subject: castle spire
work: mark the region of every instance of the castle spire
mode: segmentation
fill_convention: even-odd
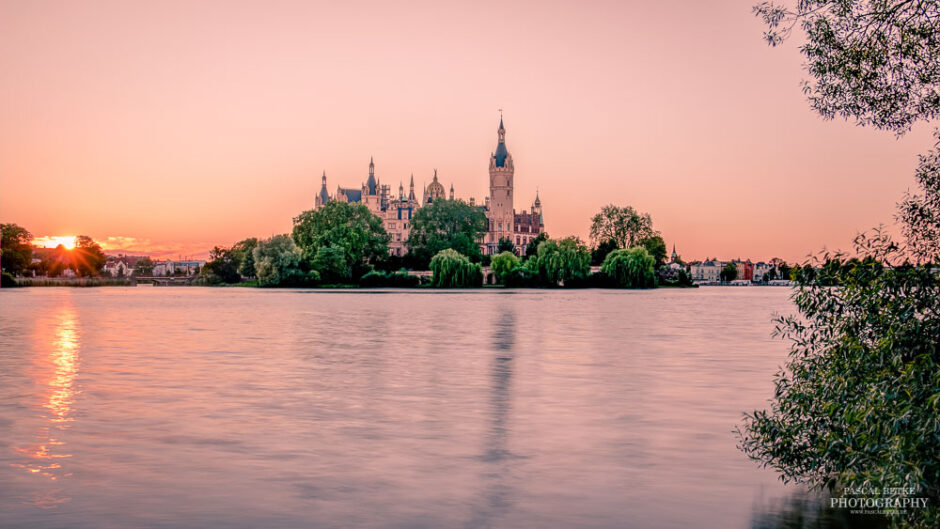
[[[504,167],[506,164],[506,160],[509,156],[508,150],[505,143],[505,128],[503,122],[502,116],[501,114],[498,132],[498,142],[496,150],[492,157],[496,167]]]
[[[369,172],[368,176],[367,185],[367,190],[369,195],[375,195],[377,191],[377,182],[374,175],[374,161],[372,156],[370,156]]]
[[[411,175],[410,183],[410,187],[408,199],[412,201],[416,199],[414,189],[414,181],[413,172]]]

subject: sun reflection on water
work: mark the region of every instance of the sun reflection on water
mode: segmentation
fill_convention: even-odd
[[[43,423],[36,432],[33,443],[28,446],[15,448],[27,460],[23,463],[13,464],[29,473],[53,482],[73,474],[64,470],[61,461],[72,457],[60,437],[74,419],[72,409],[76,393],[75,380],[78,370],[79,337],[75,310],[69,304],[64,304],[58,313],[53,328],[46,336],[51,336],[48,355],[38,360],[40,367],[37,373],[36,381],[43,389],[40,406],[47,411],[42,414]],[[67,497],[61,496],[58,490],[45,490],[27,499],[28,503],[44,508],[54,508],[59,504],[70,501]]]

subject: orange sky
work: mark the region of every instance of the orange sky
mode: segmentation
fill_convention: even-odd
[[[393,2],[3,2],[0,15],[0,221],[21,223],[37,236],[88,234],[109,247],[176,255],[202,255],[213,245],[289,231],[292,217],[311,207],[324,169],[331,185],[358,186],[365,179],[370,155],[375,155],[377,177],[395,186],[413,171],[418,184],[429,181],[434,167],[447,187],[453,182],[459,197],[486,196],[488,156],[495,146],[499,107],[505,110],[508,146],[515,159],[516,208],[527,208],[539,188],[549,234],[587,236],[590,216],[606,203],[627,204],[652,214],[656,229],[688,259],[749,257],[798,259],[823,247],[846,248],[857,231],[892,219],[895,204],[912,184],[917,155],[932,143],[926,126],[902,138],[839,121],[826,122],[811,112],[800,91],[801,61],[794,41],[774,50],[761,43],[761,24],[750,13],[754,0],[718,2],[422,2],[403,5]]]

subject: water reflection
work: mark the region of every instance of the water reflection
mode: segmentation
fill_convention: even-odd
[[[783,498],[776,498],[768,502],[759,502],[755,505],[751,522],[751,529],[881,529],[889,526],[886,517],[875,515],[850,515],[846,509],[832,509],[827,506],[825,497],[811,493],[800,491]]]
[[[13,464],[28,473],[53,482],[73,474],[62,469],[62,460],[72,457],[61,438],[64,432],[74,420],[72,408],[75,396],[75,380],[78,370],[79,337],[76,310],[66,302],[59,308],[51,329],[40,329],[39,343],[48,343],[49,349],[48,354],[37,361],[40,367],[34,379],[37,385],[43,387],[43,397],[39,405],[46,410],[42,417],[43,422],[36,431],[33,444],[15,449],[27,458],[25,463]],[[52,508],[70,500],[60,494],[59,489],[48,489],[37,493],[31,498],[27,498],[27,503],[46,508]]]
[[[509,483],[511,469],[508,462],[512,455],[509,448],[510,416],[512,400],[511,386],[513,375],[514,350],[516,327],[515,314],[511,307],[505,307],[497,316],[493,330],[493,349],[494,353],[490,368],[489,407],[489,424],[483,444],[484,475],[482,480],[483,488],[467,527],[491,527],[493,522],[512,508],[512,490]]]

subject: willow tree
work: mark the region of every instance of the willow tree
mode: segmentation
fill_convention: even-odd
[[[921,157],[916,176],[921,192],[907,195],[897,213],[903,239],[897,241],[879,228],[856,237],[853,257],[823,254],[793,271],[798,287],[793,298],[800,315],[778,318],[777,333],[792,343],[788,363],[777,375],[775,397],[769,409],[748,413],[738,432],[741,448],[751,457],[778,470],[782,478],[829,489],[907,487],[930,500],[926,509],[912,509],[892,523],[926,527],[940,526],[940,302],[940,277],[936,266],[940,261],[940,136],[937,147]],[[765,2],[754,9],[768,25],[767,41],[778,46],[794,29],[803,31],[806,42],[800,47],[810,79],[803,84],[811,106],[825,118],[842,116],[901,136],[917,122],[930,122],[940,116],[940,4],[937,0],[815,1],[800,0],[794,9]]]
[[[628,249],[616,250],[608,254],[601,267],[602,271],[612,280],[615,285],[621,288],[651,288],[655,286],[655,258],[649,254],[645,248],[640,246]]]
[[[437,253],[430,261],[430,268],[432,272],[432,286],[443,288],[454,288],[477,287],[482,286],[482,269],[480,263],[472,263],[469,258],[453,249],[444,249]]]

